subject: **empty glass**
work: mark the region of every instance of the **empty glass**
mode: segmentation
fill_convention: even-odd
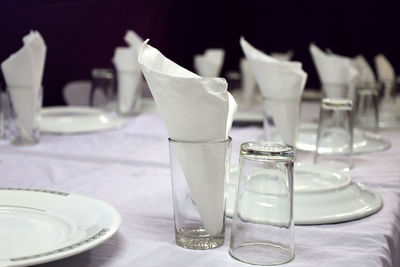
[[[343,99],[323,99],[321,102],[319,123],[318,128],[316,146],[316,150],[314,156],[314,163],[320,165],[325,165],[328,167],[338,170],[349,171],[352,166],[353,140],[353,117],[352,113],[353,105],[351,100]]]
[[[354,110],[355,116],[355,126],[373,131],[378,131],[379,121],[379,100],[378,89],[374,84],[368,85],[367,84],[357,87],[356,93],[356,97]]]
[[[90,104],[93,106],[97,105],[101,106],[108,112],[112,113],[116,111],[115,83],[114,78],[114,72],[110,69],[106,69],[96,68],[92,70],[92,88],[90,98]],[[102,103],[95,103],[95,99],[100,102]]]
[[[232,228],[229,253],[233,257],[243,262],[261,265],[273,265],[285,263],[294,258],[294,233],[293,210],[293,176],[294,154],[293,147],[282,143],[266,142],[255,143],[250,142],[241,144],[239,178],[235,211],[232,220]]]
[[[176,244],[184,248],[198,250],[212,249],[220,246],[224,243],[225,229],[225,203],[224,186],[226,177],[229,173],[230,153],[230,148],[231,138],[225,141],[193,142],[180,142],[169,139],[170,160],[174,213],[175,234]]]

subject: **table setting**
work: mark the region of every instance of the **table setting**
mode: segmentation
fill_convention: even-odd
[[[42,94],[47,94],[42,82],[46,53],[45,37],[35,30],[23,37],[23,47],[1,64],[11,113],[3,127],[8,127],[9,134],[0,141],[2,184],[0,188],[0,232],[4,240],[0,255],[0,266],[206,266],[249,266],[253,265],[332,266],[398,266],[400,262],[400,190],[398,155],[400,140],[396,127],[387,127],[387,115],[396,122],[399,111],[394,102],[394,75],[387,59],[382,55],[374,59],[379,67],[377,82],[371,67],[362,55],[350,58],[322,50],[315,44],[310,44],[309,50],[321,82],[322,100],[302,101],[308,75],[299,61],[292,61],[293,51],[282,54],[266,53],[242,36],[237,44],[245,56],[238,63],[242,78],[241,92],[228,92],[228,83],[221,75],[222,64],[227,55],[224,49],[212,48],[193,56],[194,72],[182,67],[148,39],[144,41],[136,32],[128,30],[123,39],[127,46],[117,46],[110,61],[114,66],[110,79],[116,78],[109,89],[92,81],[90,99],[98,88],[104,93],[105,105],[42,107]],[[249,107],[254,109],[253,124],[237,127],[234,123],[242,120],[236,115]],[[151,99],[140,97],[143,77],[150,90]],[[334,164],[339,161],[346,163],[346,168]]]

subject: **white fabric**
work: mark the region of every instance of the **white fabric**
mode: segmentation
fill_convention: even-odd
[[[16,124],[21,132],[21,135],[26,139],[30,139],[32,131],[36,125],[35,118],[40,107],[41,103],[40,93],[46,54],[46,46],[42,37],[38,31],[31,31],[29,34],[23,37],[23,47],[13,54],[9,56],[6,60],[2,62],[1,67],[10,95],[17,118]]]
[[[328,98],[343,97],[342,92],[338,92],[338,85],[348,85],[348,91],[346,97],[354,100],[354,85],[358,72],[353,66],[349,58],[341,56],[334,54],[326,54],[314,44],[310,44],[309,50],[311,54],[319,76],[321,82],[323,87],[324,93]]]
[[[299,110],[300,98],[303,91],[307,77],[307,74],[302,70],[300,62],[289,62],[277,60],[258,50],[251,45],[242,37],[240,41],[243,51],[251,66],[255,77],[263,95],[266,99],[264,107],[269,117],[273,118],[273,120],[282,141],[294,146],[297,135],[299,120]]]
[[[374,84],[376,81],[375,75],[371,67],[363,55],[359,55],[352,59],[353,66],[358,70],[359,74],[356,79],[358,84]]]
[[[239,65],[239,67],[241,75],[242,98],[245,103],[251,103],[255,96],[256,92],[256,81],[253,73],[252,72],[250,65],[247,59],[245,58],[241,58]]]
[[[228,137],[237,105],[233,98],[227,90],[227,82],[221,78],[203,78],[181,67],[162,55],[158,50],[147,44],[148,39],[143,45],[139,53],[139,62],[161,115],[163,118],[170,137],[175,141],[186,142],[226,141]],[[210,234],[218,234],[222,229],[222,220],[214,214],[222,214],[224,206],[223,198],[224,192],[224,165],[226,150],[216,146],[198,146],[181,143],[174,143],[173,149],[184,174],[205,229]],[[212,155],[215,157],[204,157],[204,155]]]
[[[2,187],[17,187],[50,189],[90,196],[107,202],[116,207],[122,216],[122,225],[116,235],[93,249],[71,257],[43,265],[62,267],[72,266],[81,267],[169,266],[184,267],[222,266],[241,267],[249,266],[230,257],[228,253],[231,219],[226,220],[226,240],[223,247],[205,251],[194,251],[181,248],[175,245],[172,199],[167,138],[168,134],[160,117],[153,115],[141,115],[130,120],[127,126],[119,130],[93,134],[55,136],[42,134],[40,143],[36,146],[22,148],[4,144],[0,146],[3,160],[0,164]],[[381,267],[400,266],[400,167],[399,163],[400,145],[400,132],[384,132],[383,136],[390,139],[393,145],[391,150],[379,153],[354,157],[355,168],[351,172],[353,180],[371,187],[383,196],[384,208],[375,215],[351,222],[327,225],[295,227],[295,242],[296,256],[293,261],[284,265],[290,267],[307,267],[314,266],[335,267],[342,266],[363,267],[368,266]],[[232,128],[232,163],[237,164],[240,144],[245,141],[254,140],[263,132],[259,127]],[[313,105],[310,109],[307,102],[307,112],[318,117],[318,105]]]
[[[143,41],[136,33],[129,29],[124,37],[125,42],[130,46],[128,47],[116,47],[112,61],[117,71],[118,93],[118,112],[121,114],[126,114],[131,112],[135,112],[139,109],[141,94],[140,87],[142,80],[141,70],[137,60],[140,47]]]
[[[204,54],[200,55],[195,55],[194,58],[194,68],[196,72],[197,73],[201,76],[206,77],[218,77],[220,74],[224,59],[225,54],[225,50],[213,48],[214,49],[207,49]]]
[[[384,85],[384,97],[386,100],[390,99],[391,92],[393,87],[392,88],[392,84],[395,80],[395,75],[396,75],[393,67],[387,58],[382,54],[379,54],[375,56],[374,60],[378,78]]]
[[[270,56],[278,60],[283,61],[290,61],[294,55],[294,54],[293,50],[290,50],[285,53],[273,52],[269,55],[272,55]]]

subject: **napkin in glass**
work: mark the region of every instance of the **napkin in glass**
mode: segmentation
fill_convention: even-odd
[[[232,124],[234,114],[237,108],[237,104],[227,89],[227,82],[222,78],[204,78],[193,73],[178,65],[161,54],[158,50],[147,44],[147,39],[140,49],[138,60],[160,113],[166,125],[167,130],[171,139],[180,142],[194,142],[223,141],[227,140]],[[215,148],[194,146],[190,147],[174,143],[174,150],[179,161],[205,229],[210,235],[218,233],[223,229],[223,221],[220,217],[224,209],[224,175],[226,171],[225,161],[226,151],[220,149],[220,145]]]
[[[245,57],[240,59],[239,67],[241,75],[242,98],[244,103],[247,104],[251,104],[256,94],[256,82],[255,78],[248,61]]]
[[[139,109],[141,94],[140,88],[142,80],[142,74],[137,59],[139,49],[143,42],[143,41],[136,33],[129,29],[124,37],[125,42],[130,46],[128,47],[116,47],[112,61],[117,71],[118,91],[118,110],[120,114],[124,114],[129,113],[134,105],[135,101],[138,101],[134,108]],[[140,111],[134,109],[134,113]]]
[[[341,90],[340,85],[344,85],[348,87],[348,91],[345,97],[350,99],[354,99],[355,95],[355,84],[358,73],[357,69],[353,66],[351,61],[349,58],[341,56],[334,54],[328,54],[324,52],[315,45],[310,43],[309,49],[311,54],[319,76],[323,89],[325,96],[329,98],[343,97]]]
[[[200,55],[195,55],[194,58],[194,68],[197,73],[201,76],[206,77],[218,77],[220,74],[222,67],[224,59],[225,54],[225,50],[221,49],[217,49],[213,48],[215,49],[207,49],[204,54]]]
[[[377,72],[378,79],[384,84],[384,99],[388,100],[390,97],[393,86],[393,82],[395,81],[395,73],[394,69],[392,65],[386,57],[382,54],[377,54],[374,59]]]
[[[361,85],[370,84],[374,84],[376,81],[375,75],[372,69],[367,61],[364,56],[361,55],[357,55],[356,57],[352,59],[352,63],[354,67],[358,70],[359,74],[356,78],[356,83]]]
[[[280,137],[283,139],[282,141],[294,147],[297,136],[299,121],[299,109],[300,101],[307,77],[307,74],[302,70],[302,66],[300,62],[289,62],[277,60],[255,48],[241,36],[240,42],[242,49],[252,68],[256,80],[260,88],[262,93],[265,98],[275,100],[266,107],[268,115],[272,116]]]
[[[12,54],[0,65],[6,82],[13,106],[17,116],[17,123],[22,135],[29,139],[33,128],[35,127],[35,116],[38,116],[37,111],[41,106],[41,99],[39,96],[42,84],[42,80],[45,62],[46,52],[47,48],[41,34],[37,31],[29,31],[31,32],[23,37],[23,47],[13,54]]]
[[[294,55],[294,54],[293,50],[290,50],[285,53],[273,52],[270,54],[272,58],[274,58],[281,61],[291,61],[291,60]]]

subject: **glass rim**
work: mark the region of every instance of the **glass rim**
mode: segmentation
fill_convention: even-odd
[[[331,110],[352,110],[353,108],[353,101],[348,99],[342,98],[325,98],[321,100],[321,107],[322,109]]]
[[[183,141],[175,140],[170,137],[168,139],[169,143],[176,143],[193,144],[212,144],[225,143],[233,141],[231,140],[233,139],[229,136],[228,135],[228,139],[224,140],[217,140],[199,141]]]
[[[246,142],[241,144],[240,149],[240,156],[250,160],[261,161],[272,161],[287,162],[294,161],[294,147],[290,145],[284,143],[278,142],[265,141],[257,142],[249,141],[251,142]]]

